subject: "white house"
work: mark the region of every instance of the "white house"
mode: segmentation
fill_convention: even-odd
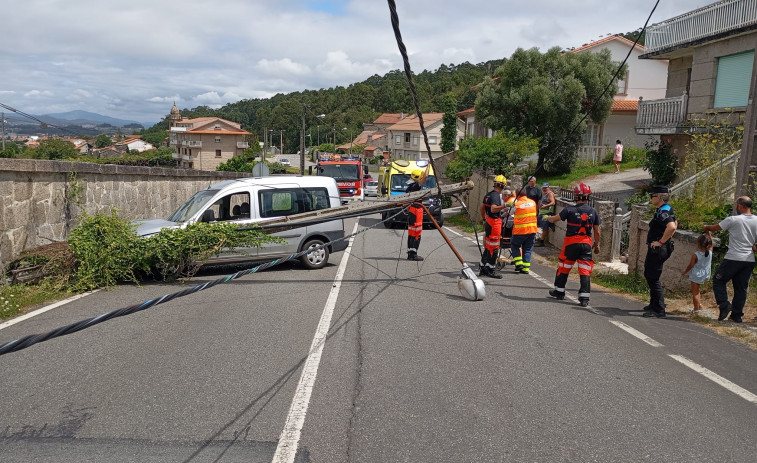
[[[628,69],[624,76],[618,76],[618,91],[615,96],[611,114],[604,124],[589,123],[586,133],[584,134],[579,156],[586,159],[601,159],[606,153],[605,149],[614,147],[616,140],[621,140],[625,146],[643,147],[648,137],[637,134],[635,129],[639,98],[648,99],[664,98],[667,85],[667,60],[639,60],[640,56],[646,53],[646,48],[638,44],[634,46],[634,42],[619,35],[613,35],[571,50],[572,53],[596,53],[606,49],[610,51],[613,61],[622,62],[628,54],[630,48],[634,47],[626,63]]]

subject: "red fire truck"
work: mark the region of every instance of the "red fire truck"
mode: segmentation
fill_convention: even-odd
[[[339,190],[341,202],[344,204],[354,201],[359,201],[364,200],[364,177],[367,173],[367,166],[363,166],[361,160],[357,158],[342,158],[339,154],[321,157],[318,163],[317,168],[317,175],[331,177],[335,179]]]

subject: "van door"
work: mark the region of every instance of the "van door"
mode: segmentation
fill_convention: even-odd
[[[211,222],[229,222],[243,226],[247,226],[253,224],[253,219],[251,216],[251,196],[249,190],[240,190],[224,195],[218,199],[203,212],[202,216],[209,219],[212,216]],[[208,262],[220,263],[249,260],[256,257],[258,253],[258,247],[241,247],[232,249],[224,248],[218,256],[212,256]]]
[[[296,188],[275,188],[269,189],[261,188],[257,193],[258,213],[262,223],[267,219],[295,214],[307,211],[302,189]],[[305,226],[298,228],[275,233],[271,236],[284,238],[285,243],[265,243],[258,251],[258,256],[262,258],[275,258],[292,254],[298,252],[298,247],[307,230]]]

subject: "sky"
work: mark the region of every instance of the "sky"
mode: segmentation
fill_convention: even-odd
[[[388,3],[380,0],[227,0],[223,2],[132,0],[126,2],[79,0],[26,0],[7,4],[0,48],[0,103],[36,116],[80,109],[117,118],[152,124],[166,116],[175,102],[180,109],[205,105],[215,108],[244,99],[265,98],[281,93],[345,86],[403,67],[391,25]],[[433,71],[443,64],[477,63],[508,57],[518,48],[578,47],[611,34],[627,32],[642,28],[656,0],[528,0],[484,0],[470,3],[457,0],[396,0],[400,27],[413,72]],[[660,0],[649,24],[657,23],[708,4],[715,0]]]

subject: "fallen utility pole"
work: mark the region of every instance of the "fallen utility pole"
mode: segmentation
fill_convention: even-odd
[[[324,209],[291,215],[270,220],[258,226],[269,233],[273,233],[331,220],[363,216],[386,210],[400,209],[419,199],[438,195],[438,189],[432,190],[428,189],[401,195],[393,196],[386,199],[379,199],[372,201],[354,202],[340,207]],[[464,192],[473,189],[473,183],[468,181],[460,183],[440,186],[441,194],[446,195]]]

